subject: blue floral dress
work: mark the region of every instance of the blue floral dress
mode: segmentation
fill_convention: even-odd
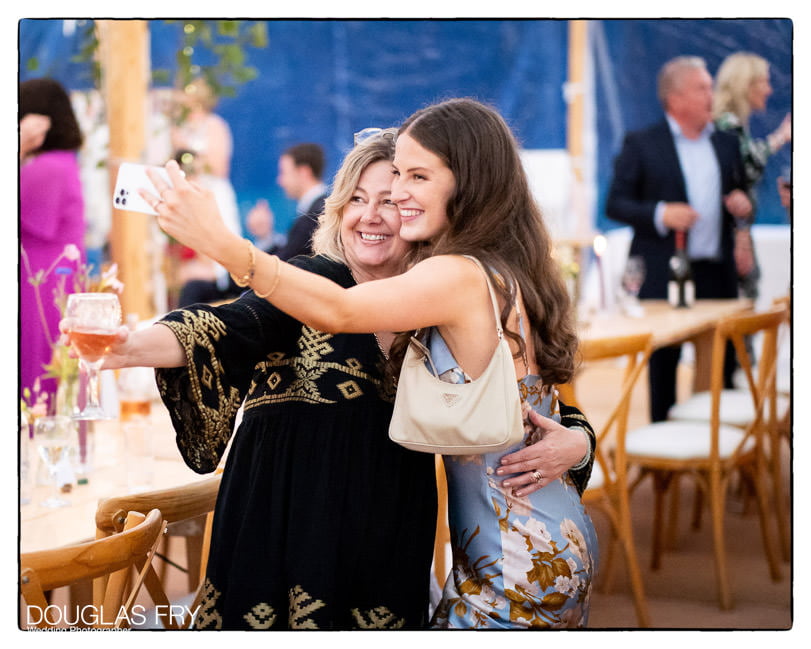
[[[501,457],[537,441],[529,431],[522,442],[509,450],[483,455],[443,456],[448,483],[448,504],[453,566],[432,621],[435,628],[498,629],[529,627],[574,628],[586,626],[592,582],[598,557],[596,533],[580,499],[579,491],[568,474],[525,497],[517,497],[500,485],[508,476],[495,476]],[[467,378],[436,329],[429,331],[428,345],[440,377],[450,382],[464,382]],[[537,412],[560,420],[560,415],[552,412],[552,395],[542,396],[540,376],[528,375],[518,383],[524,401]]]

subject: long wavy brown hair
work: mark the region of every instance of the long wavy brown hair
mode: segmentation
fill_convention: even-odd
[[[515,138],[505,121],[495,110],[474,99],[462,98],[448,100],[417,111],[402,124],[397,135],[406,133],[445,162],[455,177],[455,191],[447,206],[448,227],[436,241],[419,243],[411,253],[414,264],[430,255],[447,254],[471,255],[482,261],[505,305],[500,317],[506,334],[519,345],[518,357],[527,349],[519,334],[507,328],[506,322],[515,299],[517,282],[524,302],[525,322],[529,324],[526,334],[532,337],[536,363],[545,386],[568,382],[574,371],[577,340],[570,301],[559,267],[552,255],[552,243],[538,206],[531,194]],[[392,348],[393,370],[399,371],[410,333],[399,334]],[[494,272],[513,281],[498,281]]]

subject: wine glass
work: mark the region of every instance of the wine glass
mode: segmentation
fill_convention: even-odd
[[[621,298],[622,307],[626,315],[635,318],[639,318],[644,316],[644,311],[638,299],[638,295],[645,278],[645,268],[644,259],[639,256],[630,256],[627,260],[621,278],[621,284],[623,291]]]
[[[636,300],[645,278],[645,266],[644,259],[640,256],[629,256],[626,262],[621,281],[623,289],[629,296]]]
[[[68,465],[71,450],[75,442],[75,426],[71,418],[63,415],[57,416],[45,416],[37,418],[34,427],[34,440],[38,454],[47,468],[51,477],[54,491],[53,495],[40,503],[44,507],[56,508],[68,506],[71,502],[61,497],[60,492],[61,483],[65,480],[72,482],[73,477],[72,470]]]
[[[121,309],[117,296],[111,293],[76,293],[68,296],[66,314],[69,324],[68,336],[79,357],[80,365],[87,373],[87,396],[85,408],[79,413],[73,419],[88,420],[109,419],[113,417],[106,414],[100,406],[99,397],[99,386],[100,370],[104,357],[110,346],[115,340],[121,321]]]

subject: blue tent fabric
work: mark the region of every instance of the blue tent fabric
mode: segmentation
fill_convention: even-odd
[[[393,127],[421,106],[452,96],[472,96],[498,107],[526,149],[566,148],[566,106],[562,90],[568,73],[568,21],[556,19],[476,20],[267,20],[268,48],[247,50],[249,63],[260,71],[259,77],[239,88],[236,98],[223,98],[216,110],[230,123],[236,144],[231,176],[243,216],[258,197],[268,197],[276,213],[278,227],[285,231],[294,217],[294,206],[276,185],[277,161],[282,151],[294,142],[311,141],[323,145],[327,155],[327,181],[331,178],[346,150],[351,146],[353,133],[367,126]],[[725,55],[742,49],[759,53],[771,61],[774,91],[767,113],[753,118],[752,131],[761,136],[777,126],[791,105],[792,25],[789,19],[675,20],[593,20],[602,41],[591,40],[596,72],[597,156],[597,228],[614,227],[603,215],[602,203],[622,130],[639,128],[661,117],[655,90],[656,74],[663,61],[680,54],[703,55],[713,73]],[[19,24],[20,79],[51,75],[73,90],[91,86],[90,66],[70,60],[80,47],[82,20],[71,34],[62,20],[23,20]],[[153,68],[174,70],[174,55],[180,46],[182,22],[150,20],[150,55]],[[773,189],[781,168],[790,163],[790,151],[782,151],[770,164],[761,189],[759,223],[785,223],[786,216]],[[33,58],[40,64],[33,71],[27,65]]]

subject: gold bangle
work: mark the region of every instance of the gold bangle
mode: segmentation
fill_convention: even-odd
[[[245,239],[246,243],[248,244],[249,258],[249,266],[248,270],[241,278],[237,278],[234,274],[229,272],[230,276],[236,285],[240,287],[248,287],[252,281],[255,273],[255,257],[254,246],[249,240]]]
[[[258,293],[254,288],[255,295],[260,298],[266,298],[270,296],[275,290],[278,285],[280,280],[281,268],[281,261],[279,257],[272,255],[272,257],[275,261],[276,273],[272,284],[270,288],[266,293],[262,294]]]

